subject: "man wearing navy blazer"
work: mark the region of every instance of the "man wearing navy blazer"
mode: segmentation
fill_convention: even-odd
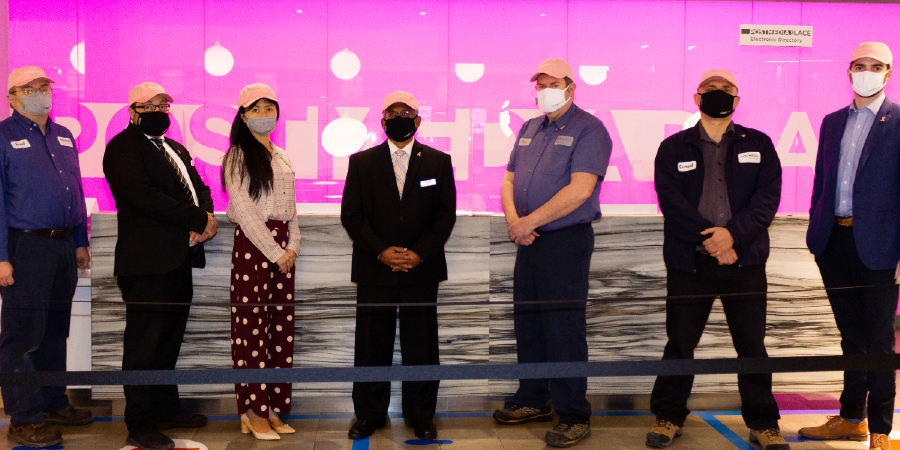
[[[421,121],[416,100],[411,93],[398,91],[387,95],[383,104],[383,126],[388,139],[380,145],[351,156],[341,207],[341,221],[353,243],[351,281],[357,284],[357,302],[362,305],[369,303],[400,303],[413,305],[399,307],[399,332],[403,365],[439,365],[438,332],[436,303],[439,283],[448,279],[444,246],[450,235],[456,220],[456,193],[450,155],[416,142],[414,135]],[[354,366],[389,366],[392,362],[398,315],[398,306],[357,307]],[[350,439],[366,438],[385,425],[391,391],[390,382],[354,383],[352,396],[357,420],[347,434]],[[422,439],[435,439],[438,432],[432,419],[435,413],[439,380],[427,381],[403,381],[402,386],[402,410],[416,436]]]
[[[841,344],[844,355],[859,354],[884,355],[895,353],[894,322],[898,304],[898,289],[894,279],[895,269],[900,259],[900,107],[886,98],[883,89],[891,74],[892,53],[884,43],[864,42],[854,50],[848,72],[855,95],[853,103],[825,117],[821,127],[806,245],[815,256],[841,336]],[[895,375],[893,371],[847,371],[844,376],[840,415],[831,417],[824,425],[799,429],[799,434],[809,439],[865,441],[871,430],[870,449],[889,449],[895,396]]]

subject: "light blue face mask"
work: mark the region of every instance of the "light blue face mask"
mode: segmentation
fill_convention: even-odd
[[[252,132],[261,135],[268,135],[276,129],[277,116],[271,117],[247,117],[247,126]]]
[[[21,113],[30,115],[39,116],[48,114],[51,109],[52,103],[52,95],[39,92],[23,97],[18,97],[21,103]]]

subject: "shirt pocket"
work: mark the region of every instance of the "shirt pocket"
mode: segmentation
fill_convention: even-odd
[[[550,145],[541,156],[537,164],[535,172],[537,175],[557,177],[565,174],[570,171],[572,154],[572,147],[560,145]]]

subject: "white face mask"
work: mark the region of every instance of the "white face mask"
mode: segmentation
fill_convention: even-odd
[[[565,93],[566,89],[559,89],[547,88],[537,92],[536,102],[540,109],[545,113],[552,113],[563,107],[568,101],[565,97]]]
[[[861,72],[851,72],[852,84],[853,90],[859,95],[863,97],[870,97],[882,90],[885,84],[885,73],[879,73],[867,71]]]

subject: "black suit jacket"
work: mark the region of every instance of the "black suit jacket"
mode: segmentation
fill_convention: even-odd
[[[206,228],[208,213],[213,213],[213,204],[209,189],[204,183],[193,165],[191,156],[181,144],[166,138],[166,143],[179,154],[186,168],[197,195],[199,206],[195,206],[188,193],[184,191],[175,169],[157,147],[132,123],[127,128],[115,136],[107,145],[103,161],[103,169],[118,211],[118,239],[115,252],[114,276],[124,276],[160,274],[174,270],[184,263],[189,251],[189,230],[201,233]],[[198,247],[194,259],[203,256],[203,248]]]
[[[405,181],[402,201],[398,193],[389,146],[386,140],[382,145],[351,155],[342,201],[341,221],[353,243],[351,282],[368,285],[387,285],[438,282],[447,280],[447,265],[443,248],[450,235],[456,219],[456,192],[450,155],[414,141]],[[378,259],[378,255],[391,246],[409,248],[421,257],[422,263],[407,272],[394,272]]]

